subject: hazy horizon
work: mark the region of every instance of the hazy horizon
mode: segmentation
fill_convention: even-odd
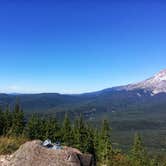
[[[50,93],[54,93],[63,94],[74,95],[87,93],[91,93],[104,90],[110,88],[121,86],[127,85],[131,84],[138,83],[145,80],[151,78],[150,75],[149,77],[144,79],[144,80],[140,80],[136,82],[132,82],[124,84],[118,85],[107,87],[100,89],[98,89],[91,91],[75,92],[71,92],[65,93],[67,92],[62,92],[46,91],[28,91],[27,92],[25,91],[20,92],[22,91],[8,91],[8,90],[6,91],[0,90],[0,93],[13,94],[35,94]],[[158,73],[157,71],[153,76]],[[161,69],[159,72],[162,71]],[[162,69],[165,70],[166,70],[166,69]],[[15,88],[17,87],[12,87]]]

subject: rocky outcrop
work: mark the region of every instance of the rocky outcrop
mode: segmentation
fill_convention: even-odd
[[[83,154],[78,150],[73,148],[67,147],[63,147],[63,149],[59,150],[55,150],[46,148],[42,146],[42,142],[40,141],[31,141],[33,142],[28,142],[23,145],[13,154],[9,156],[1,156],[0,159],[0,166],[93,166],[94,164],[92,155],[88,154]]]

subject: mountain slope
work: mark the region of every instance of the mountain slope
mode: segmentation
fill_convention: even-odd
[[[136,84],[132,84],[125,86],[119,87],[118,90],[130,90],[143,89],[147,91],[150,91],[154,94],[162,93],[166,93],[166,69],[158,73],[152,77],[144,81],[140,82]]]
[[[87,117],[94,117],[111,112],[122,111],[136,111],[141,110],[145,111],[152,110],[165,110],[166,106],[166,70],[164,70],[150,78],[146,80],[136,84],[132,84],[124,86],[116,87],[111,88],[96,92],[84,94],[76,95],[64,95],[56,93],[30,94],[13,95],[7,94],[0,94],[0,104],[3,108],[7,104],[13,105],[17,98],[18,98],[24,110],[27,114],[31,114],[33,112],[51,114],[63,114],[68,111],[72,116],[80,115],[78,114],[83,113]]]

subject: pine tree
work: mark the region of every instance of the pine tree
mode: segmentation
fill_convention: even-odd
[[[10,135],[17,136],[21,135],[23,132],[24,126],[25,124],[24,119],[24,115],[23,111],[20,107],[19,103],[17,102],[15,105],[14,110],[12,114],[12,126],[10,131]]]
[[[85,124],[84,124],[82,116],[81,117],[75,120],[74,127],[74,136],[75,146],[83,152],[85,150],[84,148],[86,136],[86,131]]]
[[[0,135],[4,134],[3,133],[4,127],[4,114],[1,108],[0,109]]]
[[[41,129],[42,125],[42,121],[41,120],[37,115],[33,114],[29,120],[26,127],[26,131],[25,132],[27,137],[31,139],[41,139],[43,138],[41,130],[43,129]]]
[[[103,164],[108,165],[111,160],[113,153],[111,141],[111,130],[109,124],[107,120],[104,120],[102,126],[101,132],[99,138],[99,142],[98,153],[99,151],[98,157]]]
[[[93,156],[94,154],[94,159],[95,163],[100,160],[100,154],[99,156],[100,152],[99,146],[100,140],[100,136],[99,131],[96,127],[94,130],[93,128],[93,138],[94,148],[94,152]]]
[[[74,145],[72,144],[74,143],[73,140],[74,142],[73,138],[74,140],[73,129],[71,125],[70,120],[71,119],[69,119],[67,114],[66,113],[62,126],[61,133],[62,137],[62,141],[68,146]]]
[[[142,140],[139,134],[136,133],[134,138],[134,142],[133,146],[131,150],[131,159],[133,166],[147,166],[149,165],[148,161],[147,154],[143,145]]]
[[[79,149],[83,152],[88,152],[90,153],[94,151],[94,145],[93,138],[93,134],[92,134],[90,129],[88,129],[88,127],[85,123],[82,116],[80,118],[75,121],[74,128],[74,136],[75,140],[74,138],[76,145],[76,147]]]
[[[85,145],[86,151],[87,152],[91,154],[94,155],[95,159],[96,158],[95,147],[95,139],[94,141],[95,137],[95,132],[93,128],[87,126],[86,129],[87,129],[87,133],[86,144],[85,143],[86,147]]]
[[[12,125],[12,115],[10,110],[10,106],[8,105],[7,104],[6,109],[4,112],[4,126],[3,133],[4,135],[8,135]]]
[[[45,135],[44,139],[50,139],[55,142],[56,141],[60,139],[60,129],[58,124],[56,118],[48,117],[50,118],[44,119],[44,131],[43,135]]]

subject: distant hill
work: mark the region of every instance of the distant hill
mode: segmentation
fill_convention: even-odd
[[[18,99],[26,114],[30,114],[33,112],[44,114],[63,114],[68,111],[72,116],[79,115],[80,113],[84,114],[86,118],[92,119],[108,113],[120,111],[156,111],[160,110],[161,111],[165,111],[166,105],[166,70],[163,70],[151,78],[136,84],[132,84],[124,86],[116,87],[111,88],[96,92],[89,93],[76,95],[69,95],[54,93],[30,94],[0,94],[0,105],[3,107],[8,104],[13,105],[17,98]]]
[[[142,134],[148,149],[152,152],[161,153],[161,148],[166,152],[164,149],[166,149],[165,139],[166,131],[166,70],[165,70],[146,80],[139,83],[105,89],[104,90],[90,93],[76,95],[72,95],[53,93],[31,94],[0,94],[0,103],[1,107],[5,107],[8,103],[12,107],[18,99],[24,111],[27,118],[34,112],[39,114],[43,116],[47,115],[56,116],[58,120],[61,120],[67,112],[71,119],[72,120],[81,114],[93,125],[100,126],[101,120],[106,119],[110,120],[111,125],[112,129],[112,139],[115,147],[127,150],[132,143],[133,136],[136,130]],[[119,145],[123,145],[123,147],[119,147]]]

